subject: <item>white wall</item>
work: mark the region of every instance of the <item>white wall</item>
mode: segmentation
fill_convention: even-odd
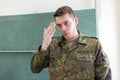
[[[120,73],[119,69],[120,65],[119,66],[119,62],[120,64],[119,59],[120,61],[119,57],[120,53],[119,55],[120,47],[120,35],[119,37],[120,33],[120,27],[119,29],[120,23],[119,24],[120,20],[120,10],[118,5],[120,5],[120,1],[114,0],[97,0],[98,8],[99,9],[98,12],[99,12],[98,15],[99,16],[98,19],[99,17],[98,22],[99,20],[98,25],[99,25],[98,30],[99,34],[98,35],[101,42],[103,46],[104,50],[107,54],[110,61],[110,65],[112,69],[112,73],[113,79],[111,80],[120,80],[119,71]]]
[[[0,15],[10,15],[25,14],[34,13],[49,12],[53,12],[59,7],[65,5],[67,5],[71,7],[76,10],[81,9],[85,9],[94,8],[94,0],[0,0]]]
[[[119,60],[117,61],[120,61],[120,58],[119,59],[120,53],[119,55],[120,51],[120,0],[117,0],[115,1],[116,5],[115,3],[116,7],[116,12],[117,24],[117,41],[118,45],[117,43],[118,51],[118,58]],[[120,69],[118,69],[118,74],[120,74]],[[120,62],[118,64],[119,66],[117,67],[120,67]],[[119,80],[120,80],[120,75],[118,79]]]

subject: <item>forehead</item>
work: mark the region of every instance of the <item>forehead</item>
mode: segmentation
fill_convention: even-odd
[[[55,22],[58,24],[62,23],[71,19],[73,18],[68,14],[66,14],[62,16],[55,17]]]

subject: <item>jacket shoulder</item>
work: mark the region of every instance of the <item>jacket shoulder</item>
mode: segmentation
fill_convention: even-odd
[[[96,45],[99,41],[97,37],[85,36],[83,36],[83,41],[85,41],[85,43],[93,45]]]
[[[97,37],[85,36],[84,35],[84,39],[94,40],[98,40],[98,38]]]

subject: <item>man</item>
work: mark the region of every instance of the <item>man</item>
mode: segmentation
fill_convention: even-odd
[[[47,29],[46,28],[44,29],[43,42],[36,53],[32,58],[31,63],[31,69],[33,73],[39,73],[42,69],[47,67],[49,68],[50,76],[50,80],[111,80],[111,71],[109,65],[108,59],[106,55],[103,51],[100,43],[98,39],[93,37],[84,36],[80,31],[78,31],[76,27],[78,23],[78,20],[73,11],[70,7],[66,6],[61,6],[63,7],[58,8],[54,15],[55,22],[53,22],[49,25]],[[55,26],[57,25],[59,29],[59,30],[62,34],[62,36],[60,37],[52,38],[55,31]]]

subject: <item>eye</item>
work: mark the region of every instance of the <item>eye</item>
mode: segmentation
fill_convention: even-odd
[[[59,24],[55,24],[59,27],[61,25]]]
[[[64,25],[69,25],[69,23],[70,22],[66,21],[65,20]]]
[[[55,24],[60,28],[63,26],[60,24]]]

